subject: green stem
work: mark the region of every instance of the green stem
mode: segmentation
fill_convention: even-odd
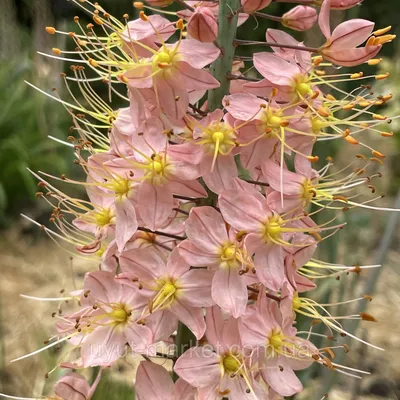
[[[238,11],[240,7],[240,0],[220,0],[219,5],[218,23],[219,27],[216,43],[220,49],[221,53],[217,60],[213,64],[211,68],[211,72],[216,79],[220,82],[220,87],[209,91],[208,100],[208,105],[209,111],[213,111],[218,108],[222,107],[222,100],[225,95],[229,93],[230,81],[227,76],[231,74],[235,49],[233,42],[236,34],[238,15]]]
[[[176,348],[175,357],[178,358],[187,350],[191,347],[195,346],[197,343],[196,337],[194,335],[187,326],[186,326],[181,322],[179,322],[178,327],[176,338]],[[175,382],[178,379],[178,375],[173,371],[173,378]]]
[[[222,108],[222,100],[225,95],[229,93],[230,80],[227,76],[231,74],[235,49],[233,43],[236,33],[238,15],[238,11],[240,7],[240,0],[220,0],[219,5],[219,10],[218,23],[219,27],[217,41],[217,45],[221,50],[221,54],[211,67],[211,72],[216,79],[220,82],[220,87],[209,91],[208,100],[208,105],[209,111],[213,111],[218,108]],[[176,351],[175,355],[177,358],[190,348],[197,344],[196,338],[187,326],[179,322],[176,340]],[[212,205],[216,203],[217,197],[214,193],[208,191],[208,198],[202,201],[200,205]],[[174,371],[173,376],[175,382],[178,377]]]

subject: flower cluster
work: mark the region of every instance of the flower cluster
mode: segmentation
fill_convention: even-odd
[[[136,393],[138,399],[279,399],[302,391],[302,385],[294,372],[315,363],[348,375],[364,372],[333,363],[333,347],[346,352],[348,345],[318,348],[312,343],[315,320],[325,324],[329,336],[347,334],[339,319],[375,320],[369,313],[336,318],[328,310],[330,304],[321,305],[306,296],[322,278],[337,277],[377,266],[348,266],[331,264],[317,259],[314,254],[319,244],[344,227],[343,212],[355,207],[378,209],[369,195],[385,155],[368,145],[368,135],[392,136],[380,127],[389,118],[375,110],[391,99],[391,94],[375,96],[366,83],[347,93],[340,86],[341,82],[388,78],[386,74],[364,76],[363,72],[338,73],[333,66],[377,65],[381,59],[375,58],[382,45],[394,39],[387,28],[374,31],[374,22],[358,19],[343,22],[331,32],[329,18],[331,9],[346,9],[358,4],[361,0],[340,0],[310,1],[310,6],[299,5],[279,18],[260,13],[272,0],[244,0],[233,9],[234,1],[179,1],[182,11],[148,14],[144,10],[167,6],[171,0],[148,0],[149,6],[135,2],[139,17],[129,22],[126,14],[120,22],[97,3],[81,0],[73,2],[92,16],[93,22],[84,27],[76,16],[77,31],[67,33],[77,48],[73,52],[54,48],[51,56],[70,62],[72,76],[62,75],[71,99],[66,100],[56,92],[50,96],[63,104],[73,121],[68,141],[86,177],[83,181],[33,172],[42,190],[36,194],[54,207],[50,220],[56,229],[41,227],[52,239],[72,244],[80,255],[98,259],[101,270],[86,273],[83,288],[55,301],[70,302],[66,312],[56,314],[56,334],[47,346],[22,358],[56,345],[69,343],[57,366],[76,370],[100,366],[98,378],[91,386],[79,373],[67,373],[56,385],[55,392],[58,399],[90,399],[103,371],[131,352],[144,355],[136,375]],[[319,48],[309,48],[284,31],[268,28],[265,43],[226,37],[250,16],[273,19],[296,31],[310,29],[317,20],[326,39]],[[328,140],[361,149],[346,168],[337,170],[331,157],[321,161],[314,151],[315,142]],[[250,61],[258,75],[243,70],[249,58],[234,53],[235,48],[257,43],[273,49],[253,54]],[[85,187],[88,199],[72,198],[55,186],[56,181]],[[150,356],[173,360],[174,382],[164,366],[152,362]],[[298,331],[295,324],[298,314],[310,320],[310,331]],[[100,96],[93,87],[98,82],[108,90],[108,100]],[[77,83],[83,98],[77,98],[69,84]],[[126,102],[124,107],[113,109],[113,98]],[[65,33],[48,26],[49,34]]]

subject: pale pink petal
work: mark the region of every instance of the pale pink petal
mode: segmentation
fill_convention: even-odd
[[[170,181],[168,185],[170,190],[173,194],[190,197],[195,198],[202,198],[207,197],[207,193],[205,189],[199,182],[195,180],[187,181],[183,181],[175,179],[174,181]]]
[[[286,365],[282,357],[272,357],[267,359],[267,367],[261,370],[261,374],[264,380],[279,394],[283,396],[291,396],[298,392],[302,391],[303,387],[300,381],[295,374],[291,368]],[[284,368],[281,370],[280,366]]]
[[[142,361],[137,370],[135,385],[136,398],[139,400],[171,400],[174,388],[172,378],[167,370],[162,366],[149,361]]]
[[[203,177],[204,181],[209,189],[214,192],[218,194],[225,190],[233,188],[233,179],[237,177],[238,175],[237,167],[234,158],[232,154],[228,155],[218,155],[212,171],[211,170],[211,164],[208,160],[202,164]]]
[[[336,50],[341,50],[356,47],[368,39],[372,32],[374,28],[374,23],[370,21],[362,19],[351,19],[340,24],[335,28],[330,39],[330,43],[329,48],[331,51]]]
[[[195,164],[199,164],[203,157],[204,153],[202,147],[193,143],[184,143],[178,145],[170,146],[168,150],[168,154],[175,160]]]
[[[312,172],[316,172],[312,169],[312,166],[309,160],[305,157],[298,154],[296,154],[294,160],[294,164],[296,172],[300,174],[309,179],[310,179],[316,175]]]
[[[119,325],[110,325],[108,326],[99,326],[85,338],[81,346],[81,355],[84,367],[102,366],[106,366],[110,365],[120,358],[124,354],[126,339],[123,331]]]
[[[106,303],[115,302],[119,302],[121,298],[122,294],[122,287],[114,280],[115,274],[105,271],[93,271],[85,275],[84,286],[85,291],[89,291],[89,295],[88,300],[93,301],[98,301]]]
[[[168,275],[176,279],[181,277],[184,274],[189,271],[190,267],[190,265],[181,257],[179,253],[178,248],[175,248],[170,254],[170,255],[167,262]]]
[[[328,41],[331,35],[330,20],[330,14],[331,0],[324,0],[322,4],[321,9],[319,15],[318,23],[321,30],[321,31]]]
[[[150,328],[146,326],[132,322],[124,327],[124,334],[127,342],[131,348],[133,352],[150,355],[155,355],[155,353],[152,345],[153,341],[153,334]]]
[[[224,345],[222,337],[223,332],[224,328],[224,322],[220,308],[218,306],[214,306],[207,309],[206,316],[206,326],[207,324],[206,336],[208,341],[214,348],[218,353],[222,353],[228,350]]]
[[[151,62],[149,59],[149,63],[145,63],[141,64],[137,63],[134,67],[128,70],[124,75],[129,81],[128,86],[135,88],[151,88],[153,85],[153,81],[151,76],[152,70]]]
[[[305,180],[303,176],[290,171],[284,167],[282,167],[282,172],[280,166],[272,160],[267,160],[261,164],[262,171],[267,183],[269,183],[272,188],[277,191],[281,191],[287,195],[295,195],[302,196],[304,189],[303,184]],[[281,179],[281,172],[282,174],[282,182]]]
[[[173,84],[165,79],[156,77],[158,78],[155,81],[155,89],[157,93],[160,106],[167,116],[175,120],[181,119],[185,114],[187,110],[189,102],[187,90],[182,86],[180,87]]]
[[[153,337],[153,342],[156,343],[163,340],[167,341],[170,337],[176,330],[178,326],[178,317],[167,309],[155,312],[146,318],[146,326],[152,331]]]
[[[245,312],[248,299],[247,287],[244,279],[239,274],[239,270],[237,269],[226,267],[228,268],[219,268],[215,273],[212,283],[212,296],[215,302],[224,310],[229,312],[234,318],[238,318]]]
[[[255,255],[254,261],[256,266],[256,273],[261,282],[268,288],[272,290],[277,291],[281,289],[285,279],[284,258],[283,250],[281,246],[272,244],[268,244],[268,246],[258,250]]]
[[[174,386],[174,390],[172,400],[195,400],[196,390],[196,389],[187,382],[181,378],[179,378],[176,382]]]
[[[276,85],[290,85],[292,82],[294,77],[300,72],[299,67],[285,60],[277,55],[270,53],[263,52],[254,54],[253,58],[255,67],[260,73],[262,75],[271,82]]]
[[[220,371],[219,356],[213,352],[209,347],[194,347],[185,352],[177,361],[174,367],[174,371],[183,379],[193,386],[201,388],[216,384],[220,381]]]
[[[151,183],[143,182],[140,186],[138,199],[140,216],[143,220],[148,228],[154,231],[167,220],[171,213],[174,206],[172,194],[167,185],[152,185]]]
[[[182,304],[192,307],[211,307],[215,302],[211,296],[211,289],[213,274],[211,271],[197,269],[195,270],[191,270],[184,274],[178,281],[178,284],[183,287],[179,289],[178,288],[177,297]]]
[[[254,231],[258,232],[267,216],[267,213],[264,205],[258,199],[243,192],[229,190],[222,193],[219,197],[219,205],[223,216],[226,221],[236,229],[240,231]]]
[[[327,50],[323,49],[319,50],[325,59],[337,65],[344,66],[356,66],[361,64],[376,56],[380,50],[382,46],[380,45],[370,46],[351,49],[337,50],[332,51],[328,48]]]
[[[254,119],[256,115],[261,109],[261,105],[266,106],[267,102],[251,94],[245,93],[239,93],[231,95],[225,96],[223,100],[223,104],[225,104],[225,109],[235,118],[244,121]]]
[[[193,68],[200,69],[212,63],[220,55],[220,51],[214,44],[210,43],[202,43],[196,40],[190,39],[182,40],[182,41],[179,47],[179,54],[183,55],[183,60],[190,64]]]
[[[185,304],[177,299],[171,304],[170,309],[179,319],[185,325],[191,330],[198,340],[200,340],[204,334],[206,329],[203,313],[203,309],[199,307],[192,307]]]
[[[180,254],[186,261],[188,263],[193,266],[211,266],[220,263],[220,256],[217,254],[208,253],[196,246],[191,240],[185,240],[178,245],[178,249]]]
[[[84,400],[88,399],[89,394],[90,390],[90,386],[85,377],[77,373],[72,372],[67,374],[58,380],[55,386],[55,394],[64,400]]]
[[[185,62],[180,62],[176,64],[179,71],[179,75],[174,79],[177,80],[178,78],[181,84],[185,85],[186,89],[191,90],[196,90],[211,89],[219,87],[220,83],[212,76],[210,72],[201,69],[197,69],[193,67],[189,64]]]
[[[159,253],[153,251],[151,252],[146,249],[133,249],[128,251],[123,252],[120,257],[119,260],[122,271],[137,276],[141,280],[147,280],[156,279],[167,274],[167,267],[166,269],[165,261]]]
[[[219,212],[212,207],[208,206],[201,207],[196,207],[192,209],[188,218],[185,222],[185,231],[188,237],[194,244],[207,253],[212,254],[218,254],[222,245],[228,241],[228,237],[224,220]]]
[[[268,28],[266,32],[266,41],[268,42],[287,45],[298,46],[299,42],[286,32],[281,30],[273,29]],[[276,47],[275,46],[272,48],[275,53],[288,54],[292,55],[295,52],[291,49]]]
[[[139,128],[141,123],[145,121],[146,117],[146,112],[145,101],[141,93],[136,87],[130,86],[128,92],[130,103],[130,109],[129,107],[130,115],[130,119],[131,125],[135,130]],[[114,123],[115,126],[120,117],[121,112],[119,112],[116,120]],[[128,133],[126,128],[124,127],[126,133]],[[122,128],[118,126],[119,130]],[[133,134],[132,130],[130,133]],[[128,127],[129,129],[129,124]]]
[[[126,243],[130,240],[137,230],[138,226],[137,221],[135,208],[131,200],[126,197],[121,198],[116,198],[115,203],[116,217],[115,236],[118,249],[119,252],[122,252]]]

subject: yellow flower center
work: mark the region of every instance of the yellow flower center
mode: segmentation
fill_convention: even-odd
[[[128,194],[130,190],[130,184],[131,184],[130,180],[121,178],[122,179],[116,179],[112,182],[112,186],[116,196],[120,196],[121,197]]]
[[[238,255],[238,251],[235,245],[231,243],[227,244],[221,248],[221,254],[220,256],[221,260],[220,267],[222,268],[229,267],[229,268],[238,266],[237,255]]]
[[[224,123],[217,122],[210,125],[202,131],[202,139],[198,143],[205,146],[206,150],[209,154],[220,154],[224,155],[228,154],[235,145],[236,135],[232,129]]]
[[[306,203],[307,204],[309,204],[312,199],[316,196],[316,190],[310,179],[306,179],[303,184],[303,192],[302,196]]]
[[[117,323],[121,323],[126,322],[129,318],[130,314],[131,313],[127,311],[123,305],[118,305],[118,307],[112,310],[109,314],[110,318],[115,322]]]
[[[151,180],[152,184],[158,185],[164,183],[169,173],[172,172],[172,165],[168,163],[168,161],[164,154],[158,154],[152,157],[152,158],[145,167],[146,173],[144,179]]]
[[[224,368],[224,371],[229,374],[233,374],[237,372],[240,369],[241,365],[237,357],[230,354],[224,356],[222,363]]]
[[[306,75],[299,75],[295,80],[295,84],[294,89],[296,93],[303,97],[310,93],[312,93],[312,89],[310,84],[309,83],[309,77]]]
[[[153,313],[156,310],[163,309],[169,306],[175,299],[177,290],[178,290],[176,282],[174,282],[168,279],[168,280],[161,279],[157,283],[157,288],[158,292],[153,300],[151,308]]]
[[[277,330],[273,330],[271,335],[269,338],[269,343],[273,348],[274,350],[278,350],[282,347],[283,343],[283,340],[284,336],[282,332],[278,328]]]
[[[262,227],[262,231],[263,237],[265,241],[275,241],[280,239],[282,231],[281,226],[284,222],[282,218],[278,215],[274,215],[265,222]]]
[[[96,212],[95,217],[95,219],[96,225],[102,227],[107,225],[110,224],[114,216],[113,215],[113,214],[109,208],[105,209],[103,209],[98,212]]]

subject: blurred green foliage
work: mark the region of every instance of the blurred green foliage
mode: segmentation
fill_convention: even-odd
[[[0,227],[6,226],[15,214],[28,206],[33,199],[37,190],[36,179],[27,171],[28,167],[34,171],[43,170],[50,170],[55,174],[66,172],[70,150],[48,139],[47,135],[66,138],[68,126],[68,115],[60,110],[60,105],[35,91],[26,84],[23,80],[34,81],[33,63],[27,58],[22,58],[3,63],[0,71],[0,94],[2,106],[0,110]]]

